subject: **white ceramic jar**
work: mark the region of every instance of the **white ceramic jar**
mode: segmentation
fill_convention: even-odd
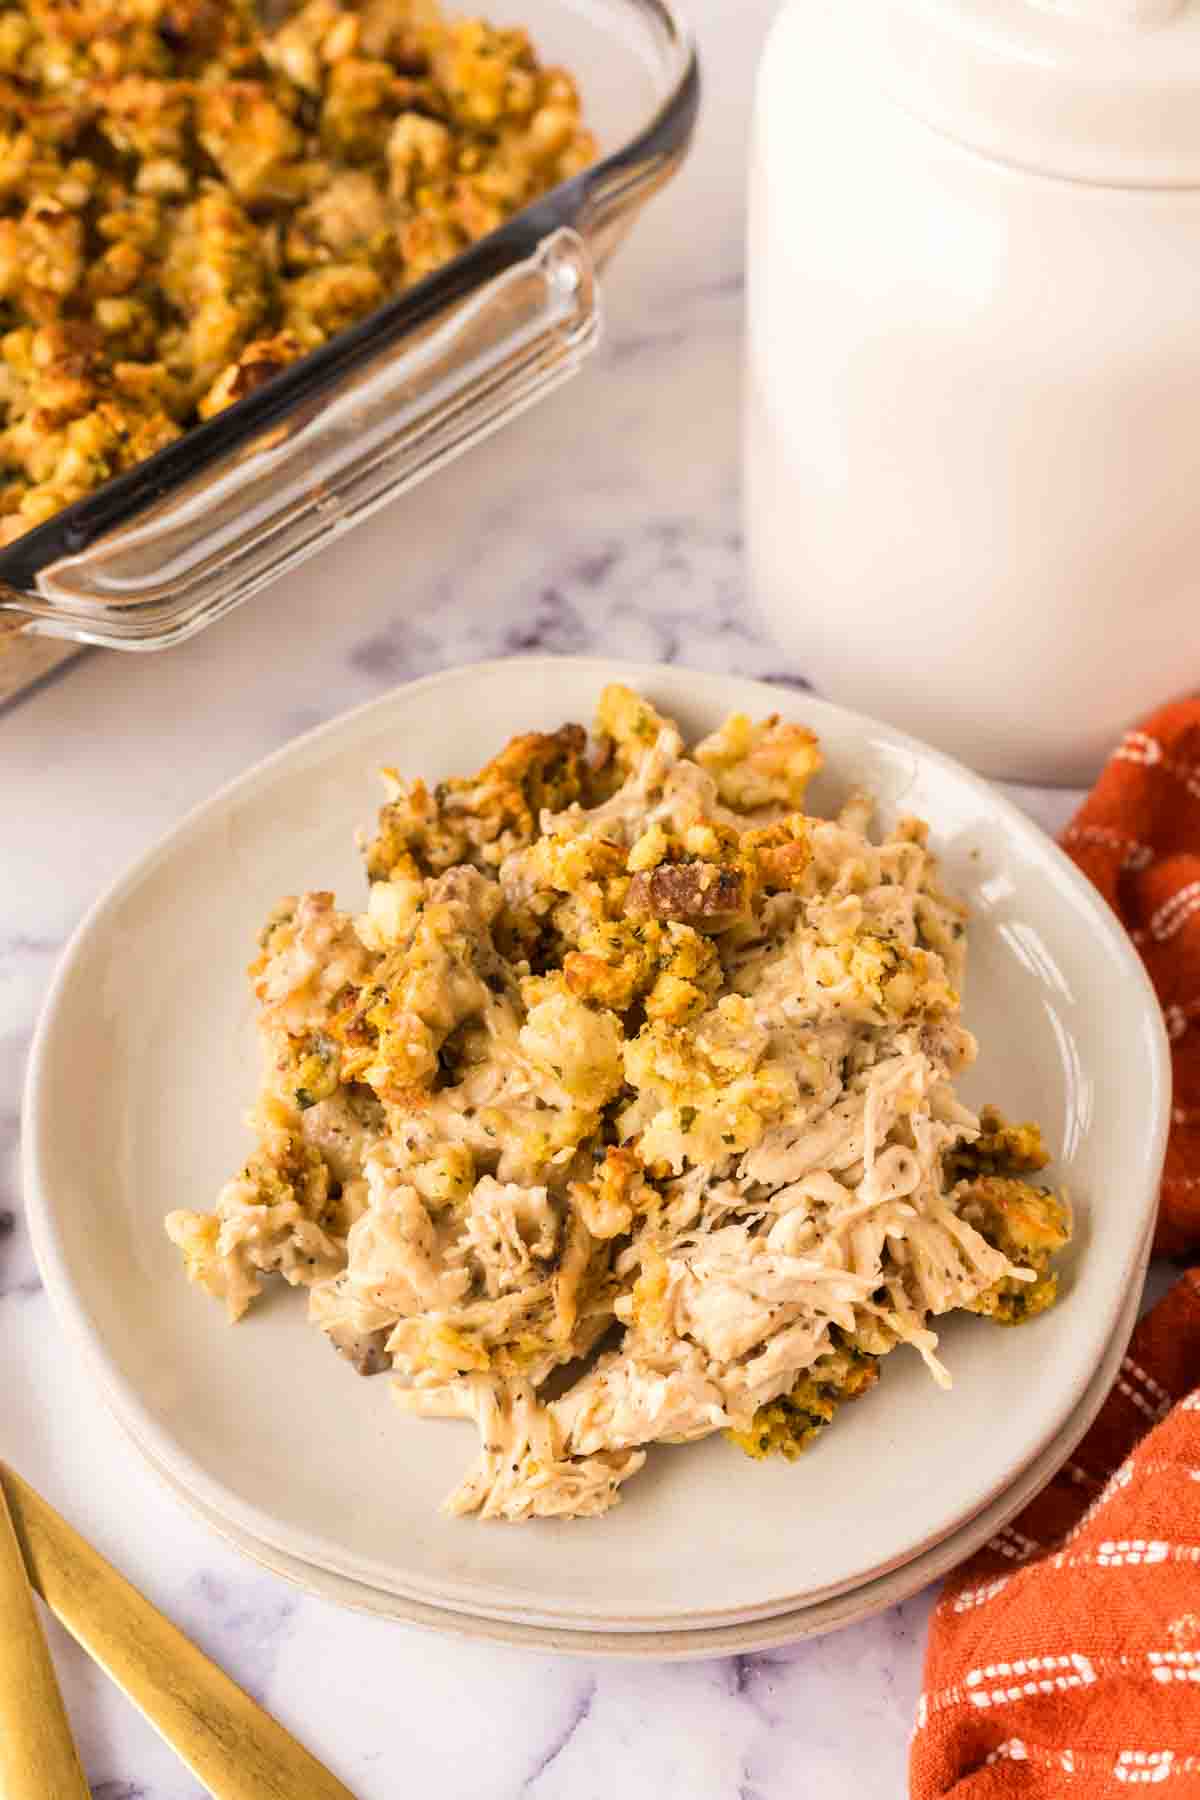
[[[759,77],[750,183],[746,519],[751,589],[776,637],[825,694],[920,734],[993,775],[1054,782],[1089,781],[1118,733],[1141,713],[1200,682],[1200,0],[1081,0],[1055,7],[1022,0],[790,0],[776,21]]]

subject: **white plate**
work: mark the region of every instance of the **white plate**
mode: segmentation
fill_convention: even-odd
[[[832,1598],[760,1621],[714,1627],[632,1633],[577,1630],[518,1624],[423,1605],[301,1562],[240,1532],[189,1494],[132,1438],[148,1464],[177,1498],[242,1554],[305,1591],[342,1606],[452,1637],[578,1656],[676,1661],[761,1652],[856,1624],[907,1599],[963,1562],[1019,1513],[1066,1462],[1093,1421],[1113,1385],[1138,1313],[1139,1290],[1151,1242],[1148,1234],[1141,1268],[1133,1284],[1116,1333],[1092,1382],[1065,1427],[1002,1495],[942,1542],[892,1572]]]
[[[1065,1426],[1115,1332],[1154,1203],[1168,1117],[1168,1056],[1159,1010],[1137,955],[1102,900],[1041,832],[979,779],[899,734],[803,696],[735,678],[578,659],[483,664],[421,681],[295,742],[192,814],[95,905],[59,967],[31,1056],[24,1137],[31,1229],[47,1287],[64,1323],[97,1360],[114,1409],[158,1462],[198,1501],[245,1534],[296,1559],[417,1602],[528,1624],[623,1631],[712,1626],[778,1614],[860,1585],[937,1544],[1001,1493]],[[968,1318],[951,1320],[943,1344],[957,1385],[942,1395],[910,1351],[890,1357],[883,1381],[797,1466],[751,1464],[721,1440],[656,1452],[614,1513],[600,1520],[506,1528],[444,1519],[437,1506],[474,1454],[470,1427],[401,1418],[388,1403],[386,1382],[358,1381],[303,1318],[303,1298],[282,1289],[234,1331],[183,1277],[160,1223],[170,1206],[204,1206],[247,1149],[240,1120],[257,1075],[250,1004],[241,971],[264,913],[277,896],[304,886],[335,888],[349,904],[364,891],[352,833],[371,820],[379,796],[372,770],[385,761],[435,779],[476,766],[513,732],[590,716],[598,688],[616,674],[641,687],[694,734],[732,709],[784,712],[819,730],[830,762],[813,804],[862,782],[879,794],[885,819],[910,809],[929,817],[951,881],[975,909],[967,1015],[984,1048],[968,1094],[1042,1121],[1080,1211],[1060,1307],[1014,1334]]]

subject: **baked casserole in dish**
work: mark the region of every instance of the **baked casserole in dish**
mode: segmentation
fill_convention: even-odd
[[[426,0],[316,0],[272,12],[240,0],[27,0],[0,15],[0,647],[31,634],[113,647],[155,649],[186,638],[572,374],[598,339],[598,271],[643,202],[679,165],[691,137],[700,86],[692,40],[669,0],[518,0],[466,18]]]

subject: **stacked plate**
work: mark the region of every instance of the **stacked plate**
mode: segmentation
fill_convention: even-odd
[[[975,776],[901,735],[813,700],[744,680],[572,658],[477,665],[415,684],[292,744],[194,813],[101,900],[71,943],[55,982],[31,1058],[25,1125],[27,1192],[36,1249],[55,1306],[137,1449],[200,1515],[256,1559],[331,1599],[450,1632],[591,1654],[698,1656],[765,1647],[858,1619],[913,1592],[991,1536],[1067,1458],[1111,1385],[1137,1311],[1167,1124],[1170,1073],[1159,1010],[1138,958],[1103,902],[1036,827]],[[874,790],[884,822],[903,811],[929,818],[949,882],[973,907],[966,1017],[982,1048],[966,1097],[1042,1123],[1078,1212],[1058,1307],[1015,1333],[955,1316],[941,1340],[956,1385],[943,1394],[908,1350],[889,1357],[883,1380],[795,1465],[750,1463],[721,1439],[656,1451],[615,1512],[596,1520],[505,1527],[446,1519],[437,1508],[474,1455],[473,1427],[398,1416],[383,1381],[357,1381],[304,1321],[302,1300],[283,1289],[228,1331],[213,1304],[185,1286],[160,1221],[172,1206],[204,1206],[248,1147],[238,1124],[257,1077],[252,1025],[241,965],[263,916],[279,895],[312,886],[362,894],[353,833],[374,814],[374,769],[386,762],[434,780],[480,765],[511,734],[591,717],[599,687],[617,677],[639,687],[694,736],[733,711],[785,711],[819,732],[829,764],[810,801],[821,812],[852,786]]]

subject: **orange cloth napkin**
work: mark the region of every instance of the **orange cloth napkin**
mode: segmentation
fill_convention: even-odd
[[[911,1754],[911,1800],[1053,1800],[1122,1800],[1153,1787],[1180,1800],[1200,1798],[1200,1268],[1192,1268],[1138,1326],[1115,1387],[1090,1432],[1054,1481],[1012,1524],[949,1579],[933,1617]],[[1110,902],[1138,945],[1163,1006],[1173,1054],[1174,1105],[1155,1248],[1178,1257],[1200,1252],[1200,700],[1167,706],[1125,737],[1063,839],[1064,847]]]

